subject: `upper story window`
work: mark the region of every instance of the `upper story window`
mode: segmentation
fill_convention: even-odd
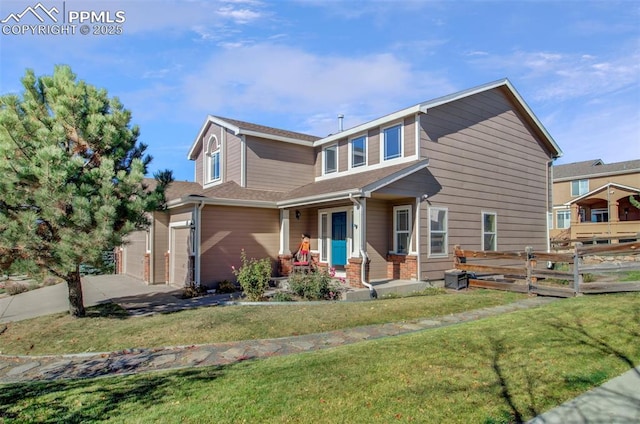
[[[571,181],[571,196],[575,197],[584,195],[584,194],[588,193],[589,189],[589,182],[586,178],[582,180],[577,180]]]
[[[366,148],[367,140],[366,136],[361,136],[351,140],[349,145],[350,149],[351,167],[354,168],[366,165]]]
[[[482,251],[497,251],[497,214],[488,212],[482,212],[482,231],[483,235],[482,244]]]
[[[221,180],[221,146],[219,141],[216,136],[211,136],[207,147],[206,162],[207,160],[206,168],[207,176],[206,180],[209,182],[213,182]]]
[[[402,155],[402,126],[399,124],[394,126],[383,129],[382,140],[383,147],[382,150],[383,156],[383,160],[388,160],[401,157]]]
[[[337,172],[338,154],[337,145],[333,145],[323,149],[323,173],[326,174]]]

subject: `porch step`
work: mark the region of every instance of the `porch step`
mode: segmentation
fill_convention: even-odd
[[[378,298],[382,298],[386,295],[396,295],[405,296],[416,292],[420,292],[428,288],[440,287],[440,288],[444,287],[444,280],[438,281],[432,281],[428,282],[424,281],[406,280],[391,280],[393,281],[377,282],[373,282],[372,285],[376,291]],[[356,289],[343,293],[343,300],[352,301],[357,301],[370,299],[370,295],[368,287],[361,289]]]

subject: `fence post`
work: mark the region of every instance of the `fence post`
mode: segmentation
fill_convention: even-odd
[[[573,269],[574,273],[574,294],[577,296],[580,292],[580,285],[582,281],[582,277],[579,270],[580,264],[581,259],[579,255],[579,249],[583,244],[580,242],[576,242],[574,246],[574,265]]]
[[[526,280],[528,287],[528,293],[530,294],[533,289],[533,285],[536,281],[536,279],[533,275],[533,269],[536,265],[535,257],[533,253],[533,249],[530,245],[525,248],[526,256]]]

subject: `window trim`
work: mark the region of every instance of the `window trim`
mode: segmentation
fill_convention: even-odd
[[[338,144],[336,143],[330,145],[323,148],[322,153],[322,174],[325,175],[333,174],[338,172],[338,162],[339,164],[338,155]],[[335,169],[331,171],[327,171],[327,151],[331,149],[335,151]]]
[[[368,156],[367,152],[368,142],[368,137],[365,133],[364,135],[357,136],[350,139],[348,144],[349,164],[349,169],[354,169],[368,166]],[[353,142],[362,139],[364,142],[364,162],[358,165],[354,165],[354,155]]]
[[[481,240],[481,251],[498,251],[498,243],[497,236],[498,238],[497,212],[483,211],[481,213],[481,225],[482,229]],[[490,215],[494,216],[494,224],[495,228],[493,232],[486,231],[485,224],[485,216]],[[494,245],[492,250],[487,250],[485,244],[485,236],[489,234],[494,234]]]
[[[402,122],[401,122],[381,128],[380,135],[380,162],[382,163],[400,159],[404,157],[404,147],[403,138],[404,127]],[[387,136],[386,131],[395,127],[399,127],[399,144],[400,150],[398,156],[387,158],[385,153],[386,149]]]
[[[429,238],[428,245],[428,257],[438,258],[449,257],[448,248],[448,207],[429,206],[428,211],[428,234]],[[439,252],[435,253],[431,251],[432,243],[432,237],[433,231],[431,227],[431,211],[445,211],[445,229],[442,231],[438,230],[438,234],[444,234],[444,252]]]
[[[216,135],[211,135],[208,140],[206,154],[206,164],[204,172],[205,172],[205,183],[208,184],[213,183],[217,183],[222,181],[222,143],[218,139]],[[212,169],[214,158],[217,158],[218,166],[218,177],[214,178],[213,174]],[[215,150],[212,148],[215,146]]]
[[[589,191],[589,179],[579,179],[577,180],[572,180],[570,183],[570,192],[572,197],[578,197],[588,193]],[[583,192],[580,188],[581,184],[582,183],[586,183],[586,186]],[[578,187],[577,193],[574,192],[574,183],[577,183],[577,187]]]
[[[393,207],[393,254],[408,255],[412,250],[412,234],[413,230],[412,209],[412,205],[401,205]],[[407,219],[408,229],[399,231],[397,226],[398,222],[398,211],[407,211]],[[398,234],[407,234],[408,238],[407,241],[406,252],[398,252]]]
[[[562,230],[567,229],[571,227],[571,210],[569,209],[562,209],[556,211],[556,229]],[[566,226],[560,226],[559,222],[560,222],[558,218],[559,218],[560,214],[566,215],[566,219],[565,220],[567,224]]]

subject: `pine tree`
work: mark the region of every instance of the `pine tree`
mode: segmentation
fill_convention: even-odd
[[[152,157],[145,155],[146,145],[138,142],[139,127],[130,125],[131,115],[116,98],[109,98],[106,90],[97,88],[77,79],[68,66],[56,66],[52,76],[36,77],[33,71],[27,70],[22,80],[24,92],[19,95],[7,94],[0,97],[0,228],[0,270],[8,270],[17,265],[43,270],[65,280],[68,286],[70,314],[77,317],[85,315],[80,276],[80,264],[99,264],[103,252],[121,244],[128,233],[148,226],[148,212],[164,207],[164,189],[173,179],[171,171],[163,171],[155,175],[158,182],[152,190],[142,182]]]

